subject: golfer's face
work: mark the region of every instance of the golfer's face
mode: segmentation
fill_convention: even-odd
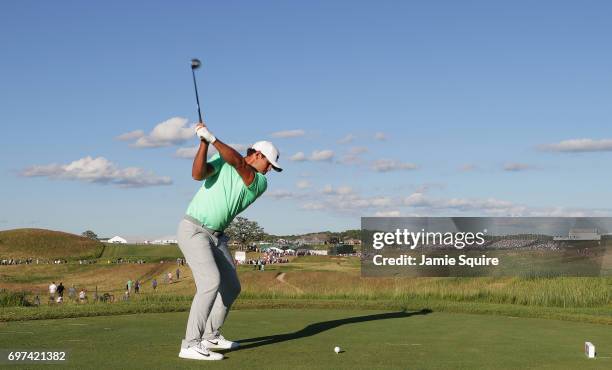
[[[268,160],[260,151],[258,154],[258,158],[256,162],[254,167],[258,170],[257,171],[265,175],[269,172],[272,167],[271,163]]]
[[[271,170],[272,166],[271,164],[265,156],[262,156],[262,166],[263,170],[261,171],[260,172],[265,175],[266,174]]]

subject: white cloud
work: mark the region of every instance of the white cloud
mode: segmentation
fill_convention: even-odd
[[[403,204],[407,206],[414,207],[423,207],[430,206],[431,202],[426,198],[424,193],[419,192],[415,192],[409,196],[404,199]]]
[[[198,150],[198,147],[181,147],[183,148],[178,148],[175,153],[175,157],[189,159],[194,159],[195,156]],[[210,152],[209,155],[210,157]]]
[[[64,165],[56,164],[31,166],[22,171],[21,175],[27,177],[46,177],[54,179],[60,179],[73,180],[94,183],[116,185],[120,187],[142,187],[164,185],[168,185],[172,184],[172,180],[168,177],[160,177],[155,175],[151,172],[135,167],[120,168],[115,164],[103,157],[93,158],[88,156]]]
[[[336,189],[337,194],[344,195],[350,194],[354,191],[353,190],[350,186],[341,186]]]
[[[363,197],[355,193],[349,188],[344,189],[342,188],[334,189],[327,185],[323,190],[326,195],[324,199],[319,199],[315,202],[317,205],[317,209],[324,209],[328,211],[339,213],[350,214],[357,216],[364,215],[365,210],[386,211],[386,207],[390,206],[394,203],[392,199],[388,197]]]
[[[230,143],[229,146],[233,148],[241,154],[244,155],[246,155],[246,150],[250,147],[249,145],[234,143]],[[217,152],[216,148],[213,146],[211,146],[209,150],[215,153]]]
[[[460,171],[465,172],[469,172],[473,171],[477,169],[477,166],[472,164],[465,164],[460,167]]]
[[[307,192],[298,192],[281,189],[275,190],[270,190],[264,193],[263,196],[271,198],[277,200],[303,200],[311,198],[311,194]]]
[[[387,211],[379,211],[375,213],[375,217],[400,217],[401,215],[400,211],[396,210],[391,210]]]
[[[311,183],[309,181],[305,180],[301,180],[296,183],[296,187],[300,189],[306,189],[311,187]]]
[[[392,205],[393,203],[392,199],[388,197],[375,197],[370,200],[371,205],[374,207],[386,207]]]
[[[296,198],[297,194],[293,192],[279,189],[280,190],[273,190],[265,192],[264,195],[267,197],[273,198],[278,200],[279,199],[291,199]]]
[[[556,152],[589,152],[612,151],[612,139],[592,140],[594,139],[571,139],[552,144],[547,144],[539,146],[540,150]]]
[[[362,154],[368,152],[368,148],[364,146],[359,146],[357,147],[351,147],[351,149],[349,151],[350,154],[359,155],[357,154]]]
[[[316,161],[330,161],[334,156],[334,152],[331,150],[316,150],[312,152],[312,154],[309,160]]]
[[[353,141],[355,137],[353,134],[350,133],[348,134],[342,138],[338,140],[338,143],[341,144],[347,144]]]
[[[349,149],[348,154],[346,154],[341,158],[339,162],[346,165],[360,165],[364,163],[364,161],[360,156],[360,154],[366,153],[369,149],[366,147],[360,146],[362,147],[353,147]]]
[[[524,205],[494,198],[479,199],[457,198],[431,198],[422,192],[416,192],[402,199],[397,197],[383,196],[364,197],[356,193],[348,186],[335,188],[331,185],[325,185],[320,192],[295,193],[287,191],[281,191],[272,195],[277,199],[303,200],[300,209],[347,215],[358,217],[371,214],[387,217],[436,215],[445,216],[517,216],[568,216],[572,217],[589,216],[598,216],[602,217],[612,215],[612,209],[569,209],[561,207],[535,208],[530,208]]]
[[[374,139],[380,141],[385,141],[387,139],[386,135],[382,132],[376,132],[374,136]]]
[[[374,161],[372,165],[372,169],[377,172],[387,172],[401,170],[412,170],[417,169],[417,165],[410,163],[406,163],[398,161],[386,159],[382,159]]]
[[[300,137],[305,135],[305,131],[301,129],[295,129],[297,130],[292,130],[280,131],[272,133],[271,132],[271,137],[276,138],[285,138]]]
[[[319,202],[308,202],[301,205],[301,208],[305,210],[321,210],[326,208],[325,205]]]
[[[534,169],[535,167],[531,165],[522,163],[508,163],[504,165],[503,170],[506,171],[513,172],[517,172]]]
[[[349,186],[341,186],[334,189],[333,185],[328,184],[323,187],[322,192],[325,194],[347,195],[353,193],[353,189]]]
[[[340,163],[347,165],[359,165],[363,163],[364,162],[362,158],[356,155],[347,154],[349,155],[345,155],[340,159]]]
[[[190,139],[195,139],[195,133],[192,127],[188,127],[188,121],[186,118],[174,117],[156,125],[149,134],[136,137],[135,131],[133,131],[119,136],[122,137],[132,137],[138,139],[130,146],[138,148],[145,148],[164,147],[182,144],[183,143]]]
[[[120,135],[116,137],[117,140],[122,141],[129,141],[137,139],[142,137],[145,135],[143,130],[136,130],[134,131],[128,132]]]
[[[410,207],[421,208],[432,210],[454,210],[462,212],[474,211],[496,215],[512,216],[522,214],[526,209],[526,207],[509,202],[492,198],[484,199],[475,199],[453,198],[447,199],[443,198],[435,199],[431,199],[423,193],[416,192],[403,199],[403,205]]]
[[[298,162],[302,161],[306,161],[307,159],[304,153],[302,152],[297,152],[288,159],[291,161],[298,161]]]
[[[296,153],[289,158],[290,161],[302,162],[303,161],[331,161],[334,156],[334,152],[330,150],[314,150],[309,158],[301,151]]]

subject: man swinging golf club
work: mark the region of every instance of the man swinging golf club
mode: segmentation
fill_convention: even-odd
[[[257,199],[267,189],[267,181],[264,175],[272,169],[282,171],[278,164],[279,152],[273,144],[267,141],[259,141],[251,146],[244,157],[231,147],[218,140],[203,123],[196,125],[196,132],[201,141],[193,163],[192,176],[194,180],[205,181],[190,203],[184,218],[179,224],[178,233],[179,246],[191,268],[197,289],[191,307],[186,330],[186,334],[178,357],[202,360],[223,360],[223,354],[213,352],[208,349],[236,349],[240,344],[225,339],[219,332],[232,304],[240,292],[240,284],[233,261],[227,246],[228,238],[222,233],[235,217]],[[207,162],[207,153],[211,144],[219,151]]]

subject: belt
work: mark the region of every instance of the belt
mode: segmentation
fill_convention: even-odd
[[[219,236],[223,235],[223,231],[219,231],[211,229],[204,225],[198,220],[188,215],[184,215],[184,220],[201,227],[210,234],[216,237],[221,237]]]

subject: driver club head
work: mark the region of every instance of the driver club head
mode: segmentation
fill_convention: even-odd
[[[191,67],[192,69],[196,69],[200,67],[201,65],[201,61],[199,59],[193,58],[195,59],[191,59]]]

